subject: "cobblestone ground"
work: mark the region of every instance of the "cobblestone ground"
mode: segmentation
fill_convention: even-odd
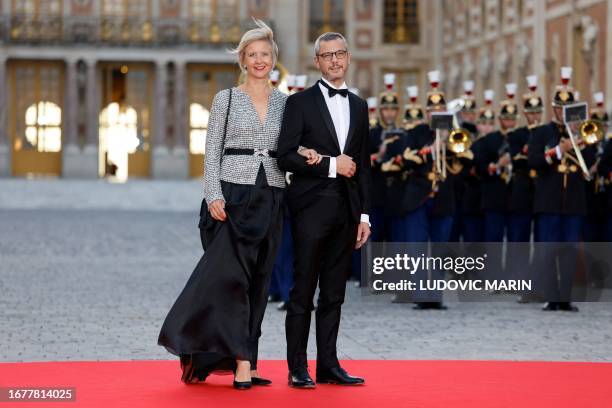
[[[91,181],[1,179],[0,184],[0,344],[0,361],[174,359],[155,342],[164,317],[202,254],[196,223],[202,189],[199,181],[131,181],[125,185]],[[483,303],[450,303],[449,311],[414,311],[409,304],[391,304],[388,296],[363,296],[359,290],[349,285],[343,311],[339,344],[340,357],[344,359],[479,359],[612,361],[612,303],[580,304],[581,313],[544,313],[538,304],[519,305],[513,302]],[[260,349],[261,359],[283,359],[285,355],[284,315],[271,305],[266,312]],[[314,334],[309,345],[310,357],[314,357]]]

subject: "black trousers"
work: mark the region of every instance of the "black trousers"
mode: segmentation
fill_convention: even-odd
[[[351,219],[348,199],[338,184],[332,183],[329,188],[320,193],[314,204],[296,214],[292,214],[292,233],[294,238],[295,252],[294,284],[291,290],[286,319],[287,357],[289,369],[293,370],[307,366],[307,347],[312,311],[314,309],[313,300],[318,281],[320,288],[316,314],[317,369],[327,369],[339,366],[336,347],[342,305],[344,301],[347,280],[350,274],[351,256],[356,242],[357,224]]]

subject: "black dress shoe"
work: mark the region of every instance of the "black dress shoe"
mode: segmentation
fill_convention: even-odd
[[[413,309],[418,310],[447,310],[447,306],[446,306],[441,302],[417,302],[413,308]]]
[[[419,303],[415,303],[415,304],[413,307],[414,310],[426,310],[430,308],[430,306],[428,302],[417,302]]]
[[[260,377],[251,377],[251,381],[253,386],[266,386],[271,384],[272,382],[271,380]]]
[[[281,301],[281,299],[279,295],[269,295],[268,298],[268,302],[277,302]]]
[[[541,309],[544,311],[556,311],[558,310],[558,306],[557,302],[547,302],[543,308]]]
[[[365,380],[362,378],[352,376],[347,373],[343,368],[339,367],[333,367],[333,368],[321,371],[317,371],[316,382],[326,384],[351,385],[361,385],[365,383]]]
[[[287,311],[288,307],[288,302],[282,301],[278,304],[277,309],[279,311]]]
[[[234,376],[233,387],[236,389],[241,390],[245,390],[250,389],[252,385],[252,381],[236,381]]]
[[[299,388],[315,388],[315,384],[308,372],[306,368],[301,368],[289,372],[288,377],[288,385],[292,387]]]
[[[563,311],[577,312],[580,310],[575,306],[573,305],[569,302],[560,302],[558,305],[558,310]]]
[[[439,310],[447,310],[447,306],[446,306],[441,302],[431,302],[430,307],[430,309]]]

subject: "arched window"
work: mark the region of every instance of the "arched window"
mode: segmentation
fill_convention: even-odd
[[[192,103],[190,106],[190,125],[189,148],[191,154],[204,154],[206,141],[207,129],[210,114],[208,110],[198,103]]]
[[[45,101],[40,102],[30,105],[25,112],[25,134],[28,144],[41,152],[59,152],[61,148],[61,108],[57,105],[51,102]]]

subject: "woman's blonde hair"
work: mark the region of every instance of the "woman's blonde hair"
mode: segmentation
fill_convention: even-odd
[[[259,19],[252,18],[258,28],[251,29],[244,33],[237,48],[230,50],[230,52],[238,55],[238,62],[240,69],[244,71],[244,61],[246,49],[248,45],[255,41],[264,40],[268,41],[271,45],[273,56],[273,69],[276,64],[278,57],[278,47],[273,37],[273,32],[271,28]]]

